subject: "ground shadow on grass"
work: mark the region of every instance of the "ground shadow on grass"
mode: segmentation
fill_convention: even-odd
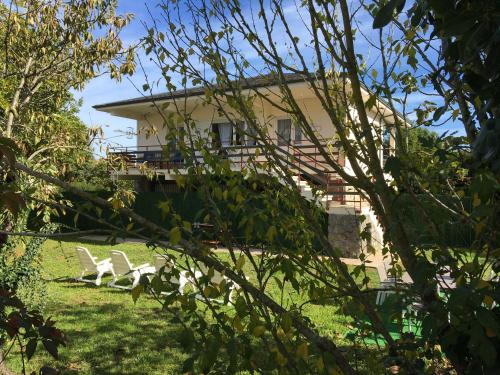
[[[384,360],[385,356],[384,351],[375,346],[370,346],[362,344],[354,344],[352,345],[344,345],[339,347],[340,350],[345,353],[345,355],[351,365],[359,375],[378,375],[386,373]]]
[[[181,327],[171,322],[172,317],[159,309],[143,309],[139,308],[132,311],[124,308],[123,304],[105,302],[98,305],[83,302],[78,305],[66,305],[58,306],[58,321],[68,338],[67,348],[61,350],[60,360],[52,364],[64,374],[124,374],[181,373],[180,367],[185,357],[181,352],[176,340]]]
[[[76,237],[70,236],[72,237],[67,237],[59,239],[58,241],[64,243],[78,243],[84,245],[82,246],[89,245],[100,245],[113,246],[117,246],[121,245],[125,243],[128,244],[145,245],[146,243],[144,240],[131,238],[123,238],[119,237],[114,241],[110,241],[104,236],[100,239],[95,239],[83,237]]]

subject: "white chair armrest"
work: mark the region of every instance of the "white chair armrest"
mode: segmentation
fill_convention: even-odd
[[[98,264],[109,263],[111,262],[111,258],[107,258],[97,263]]]

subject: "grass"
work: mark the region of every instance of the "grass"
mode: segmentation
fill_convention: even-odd
[[[180,326],[171,322],[172,316],[162,310],[159,303],[147,295],[142,296],[135,305],[129,292],[106,287],[110,277],[105,277],[101,286],[97,287],[92,284],[78,283],[72,280],[79,274],[79,265],[74,253],[74,247],[82,243],[74,242],[58,242],[50,240],[45,242],[41,257],[41,265],[44,279],[47,279],[48,299],[45,316],[51,316],[57,323],[57,327],[64,331],[68,339],[67,346],[61,349],[59,360],[51,359],[41,348],[27,365],[28,371],[35,371],[45,364],[55,367],[65,374],[181,374],[181,367],[188,354],[183,353],[177,341]],[[336,342],[347,345],[343,338],[348,329],[348,320],[336,312],[337,306],[321,306],[308,304],[304,312],[313,322],[322,334],[335,338]],[[100,259],[107,258],[111,249],[118,249],[125,252],[132,263],[139,264],[152,261],[154,252],[143,244],[127,243],[114,246],[96,243],[84,243],[91,253]],[[8,361],[8,367],[17,372],[22,371],[19,357],[13,354]],[[270,286],[270,293],[277,295],[281,292],[275,284]],[[376,271],[372,270],[369,277],[377,280]],[[293,298],[301,302],[303,298]],[[222,258],[228,255],[220,254]]]

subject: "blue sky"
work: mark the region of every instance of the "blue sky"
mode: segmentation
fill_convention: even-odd
[[[89,126],[99,125],[103,128],[105,136],[105,144],[127,146],[135,146],[135,136],[129,138],[124,134],[129,129],[135,129],[135,121],[113,116],[94,110],[93,105],[140,96],[142,95],[136,88],[141,88],[145,80],[143,73],[139,69],[135,75],[120,82],[111,79],[106,75],[97,78],[88,83],[82,92],[75,92],[75,98],[84,100],[79,115],[83,122]],[[134,13],[134,19],[121,36],[126,45],[138,42],[145,33],[145,29],[141,22],[149,22],[150,16],[144,1],[130,0],[118,0],[118,13]],[[292,4],[283,9],[296,35],[303,35],[306,40],[308,31],[294,5]],[[360,17],[361,22],[358,26],[365,34],[377,36],[371,26],[371,19],[367,17]],[[148,76],[158,77],[158,72],[141,52],[141,58]],[[370,48],[366,42],[359,41],[358,46],[359,50],[363,52],[367,60],[372,59]],[[442,131],[458,129],[457,125],[451,122],[438,130]],[[410,100],[413,106],[426,97],[420,95],[414,95]],[[149,1],[147,6],[156,14],[154,5],[157,1]],[[286,53],[286,49],[282,44],[279,49]],[[99,154],[103,154],[103,150],[95,150]],[[155,91],[162,91],[161,86]],[[251,55],[254,51],[247,51]]]
[[[112,80],[107,74],[91,80],[81,92],[75,92],[75,99],[83,99],[83,104],[78,115],[84,123],[89,126],[93,126],[97,125],[102,126],[105,133],[106,143],[113,145],[126,145],[130,146],[135,145],[135,138],[129,139],[121,133],[127,131],[128,126],[135,129],[135,121],[117,117],[101,112],[97,111],[92,108],[93,105],[140,96],[132,83],[127,78],[120,82]],[[144,2],[135,0],[118,0],[118,13],[122,14],[127,13],[134,13],[134,19],[129,26],[125,28],[121,35],[123,41],[128,45],[139,41],[141,37],[145,34],[141,20],[147,20],[149,16]],[[139,87],[143,86],[142,85],[144,78],[140,73],[130,79]],[[99,150],[95,150],[99,153],[102,154]]]

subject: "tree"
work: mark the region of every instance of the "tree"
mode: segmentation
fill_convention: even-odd
[[[124,47],[119,34],[130,20],[130,15],[121,16],[115,13],[116,1],[64,1],[60,0],[42,1],[12,1],[0,3],[0,66],[0,120],[2,132],[0,151],[1,158],[0,167],[0,210],[1,288],[11,295],[19,292],[19,286],[28,278],[37,274],[35,261],[42,242],[37,238],[26,241],[22,235],[26,232],[26,222],[31,210],[39,210],[45,222],[50,221],[50,216],[58,210],[45,202],[58,203],[60,190],[41,181],[14,174],[13,164],[15,157],[32,167],[65,180],[71,180],[73,171],[83,164],[93,162],[90,144],[89,131],[76,115],[78,105],[74,100],[71,89],[80,89],[91,79],[101,74],[110,73],[115,79],[134,70],[134,46]],[[6,309],[18,300],[14,297],[1,306],[2,328],[1,344],[9,338],[20,345],[21,354],[31,357],[36,347],[36,335],[24,337],[6,327],[9,336],[5,336],[6,319],[17,319],[8,315]],[[59,339],[43,344],[50,354],[57,355],[57,346],[63,344]],[[43,225],[42,231],[45,237],[56,230],[53,225]],[[27,249],[24,255],[15,257],[16,247],[25,244]],[[19,305],[20,315],[31,314],[24,305]],[[33,319],[39,319],[37,311]],[[29,305],[30,300],[22,302]],[[40,322],[34,326],[44,325]]]
[[[241,174],[233,172],[225,156],[212,153],[203,134],[197,134],[194,120],[182,105],[182,98],[170,105],[176,114],[157,108],[173,138],[178,139],[189,174],[178,181],[181,186],[195,186],[207,203],[199,217],[213,224],[216,235],[229,250],[230,260],[224,262],[204,244],[192,225],[172,210],[167,200],[160,206],[172,229],[155,224],[130,209],[118,196],[106,201],[15,160],[11,165],[16,172],[72,192],[98,207],[112,209],[127,222],[122,226],[100,220],[99,210],[82,212],[108,228],[109,233],[134,235],[161,249],[172,249],[180,260],[179,267],[203,263],[242,287],[232,310],[212,302],[211,297],[229,298],[229,283],[213,284],[209,277],[199,280],[206,311],[196,304],[195,294],[161,296],[161,291],[173,291],[159,276],[132,292],[136,299],[146,284],[168,310],[175,301],[181,309],[173,311],[184,330],[180,341],[192,355],[184,364],[184,371],[232,373],[241,370],[257,371],[357,373],[350,358],[332,339],[318,330],[304,312],[304,305],[312,302],[325,304],[335,300],[356,319],[365,314],[369,322],[366,329],[385,338],[387,364],[399,364],[409,373],[424,373],[427,358],[443,358],[458,374],[493,371],[498,368],[498,283],[486,277],[491,267],[498,273],[497,226],[499,181],[488,163],[474,164],[467,138],[460,167],[466,169],[471,181],[466,187],[449,184],[449,179],[431,179],[416,166],[405,137],[409,120],[408,97],[434,86],[433,74],[440,69],[420,70],[420,64],[433,63],[418,51],[418,40],[428,30],[418,26],[380,30],[375,38],[368,38],[356,24],[364,17],[372,17],[385,9],[374,4],[321,1],[306,1],[295,4],[306,34],[299,36],[280,0],[260,1],[247,6],[236,1],[185,1],[162,2],[145,39],[146,51],[163,74],[168,91],[203,84],[206,101],[234,124],[244,118],[269,161],[263,166],[254,158]],[[380,318],[367,289],[366,263],[350,272],[340,259],[340,250],[332,247],[320,226],[321,210],[302,199],[280,154],[254,110],[254,100],[263,101],[291,115],[307,138],[319,147],[328,165],[367,199],[385,230],[385,252],[393,261],[393,272],[400,275],[399,260],[413,280],[413,285],[399,294],[407,303],[417,302],[422,305],[415,317],[422,325],[422,338],[410,337],[395,342]],[[312,90],[334,128],[353,173],[348,174],[324,146],[295,99],[286,77],[288,73],[299,74]],[[397,207],[405,190],[421,216],[421,226],[431,233],[436,246],[426,251],[412,244],[402,210]],[[438,224],[444,215],[474,230],[476,239],[466,251],[447,244]],[[444,99],[451,116],[458,110],[465,127],[469,126],[456,81],[443,81],[454,93],[451,100],[447,89],[432,91],[429,98]],[[379,127],[371,120],[370,109],[393,130],[397,151],[383,164],[378,152],[382,143]],[[414,110],[419,125],[438,125],[444,111],[434,100],[426,100]],[[447,268],[459,286],[444,300],[437,295],[437,275]],[[267,96],[247,79],[256,75],[272,77],[280,91]],[[276,178],[259,185],[261,169],[274,171],[287,186],[275,189]],[[376,53],[376,61],[364,60],[358,42],[364,38]],[[269,292],[269,283],[276,283],[284,295],[275,299]],[[468,193],[473,197],[472,211],[465,208],[460,197]],[[247,280],[243,267],[249,263],[255,278]],[[284,294],[292,289],[305,298],[305,302]],[[251,239],[258,239],[261,255],[253,253]],[[180,118],[185,134],[181,139],[175,132]],[[389,15],[402,2],[390,1]],[[431,203],[423,206],[415,188]],[[391,110],[390,114],[382,112],[381,99]],[[433,49],[442,47],[441,40],[432,40]],[[357,284],[354,276],[363,275],[363,283]],[[242,238],[237,235],[240,228],[246,229]],[[401,14],[403,27],[410,22]],[[279,46],[286,46],[286,57]],[[446,201],[435,193],[446,194]],[[263,228],[262,222],[274,223]]]
[[[495,0],[473,1],[415,1],[407,12],[409,17],[398,18],[397,16],[405,7],[405,0],[384,2],[374,20],[374,27],[384,27],[392,21],[400,30],[408,29],[407,36],[413,52],[419,54],[430,70],[429,78],[433,83],[437,91],[443,96],[444,105],[436,109],[434,120],[438,120],[447,111],[451,108],[450,104],[455,103],[461,116],[469,143],[473,146],[476,159],[480,162],[490,164],[494,170],[498,172],[499,116],[499,99],[498,64],[499,42],[495,36],[499,26],[497,14],[499,5]],[[431,62],[425,53],[438,38],[441,43],[441,57],[435,62]],[[415,39],[417,34],[426,32],[430,26],[431,33]]]

